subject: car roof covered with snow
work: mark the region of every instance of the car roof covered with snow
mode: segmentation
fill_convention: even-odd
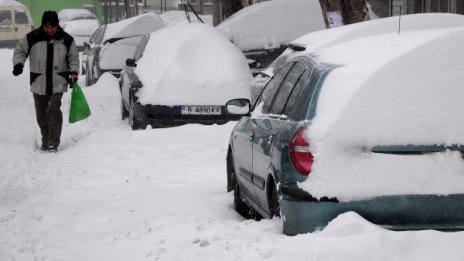
[[[326,28],[319,1],[315,0],[274,0],[257,3],[244,8],[225,20],[217,26],[239,49],[243,51],[272,48],[278,47],[289,42],[302,35],[313,31],[322,30]]]
[[[250,99],[250,82],[252,77],[245,58],[242,53],[215,28],[208,25],[194,23],[196,24],[181,24],[168,27],[152,33],[141,58],[135,70],[144,86],[139,92],[139,101],[144,104],[178,105],[176,104],[192,105],[199,104],[222,105],[231,99],[238,98]]]
[[[104,43],[110,39],[114,39],[131,37],[148,34],[152,32],[161,28],[165,27],[165,23],[163,21],[160,16],[152,12],[149,12],[144,14],[133,17],[117,22],[108,24],[103,38],[102,43]]]
[[[96,19],[96,16],[90,11],[86,9],[82,8],[76,8],[74,9],[63,9],[58,12],[58,17],[60,21],[60,25],[64,26],[66,22],[74,20],[92,19]]]
[[[306,34],[290,42],[289,47],[264,71],[269,75],[273,76],[273,71],[288,60],[299,54],[313,52],[321,48],[342,42],[364,37],[389,33],[395,33],[409,31],[448,28],[464,26],[464,16],[462,15],[443,13],[426,13],[422,14],[413,14],[400,17],[391,17],[373,20],[366,22],[357,23],[334,28],[328,30],[318,31]],[[296,51],[302,47],[305,51]]]
[[[94,31],[99,27],[99,24],[98,20],[94,19],[85,19],[83,20],[74,20],[68,21],[63,29],[68,33],[72,35],[83,36],[91,36]]]

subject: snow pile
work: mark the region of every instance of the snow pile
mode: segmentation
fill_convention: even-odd
[[[249,6],[239,11],[227,19],[217,26],[240,50],[244,51],[262,49],[275,48],[287,43],[304,34],[315,31],[322,30],[326,28],[319,1],[315,0],[274,0],[263,2]]]
[[[143,54],[135,70],[144,86],[139,93],[139,101],[143,104],[174,105],[223,105],[231,99],[240,98],[250,99],[250,84],[252,77],[245,58],[241,52],[213,27],[202,24],[179,24],[152,33]]]

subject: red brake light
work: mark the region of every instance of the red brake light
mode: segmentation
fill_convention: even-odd
[[[310,151],[310,147],[309,142],[305,139],[304,134],[308,127],[305,126],[301,126],[296,132],[293,136],[290,142],[289,149],[290,158],[292,163],[295,168],[301,175],[308,176],[311,170],[313,162],[313,156]]]

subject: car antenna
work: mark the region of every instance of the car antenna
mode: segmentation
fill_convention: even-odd
[[[398,29],[398,35],[400,34],[401,28],[401,20],[402,10],[402,6],[399,6],[400,14],[399,14]]]
[[[181,0],[182,4],[184,7],[184,8],[188,22],[191,23],[190,15],[189,13],[189,9],[194,13],[198,20],[199,21],[202,23],[204,23],[204,21],[200,18],[198,14],[192,6],[189,1],[190,0]]]

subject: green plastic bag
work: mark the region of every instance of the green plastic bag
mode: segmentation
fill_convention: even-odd
[[[81,88],[77,83],[73,83],[73,86],[71,96],[71,100],[69,116],[69,123],[74,123],[79,121],[85,119],[91,115],[90,107],[89,106],[83,93]]]

